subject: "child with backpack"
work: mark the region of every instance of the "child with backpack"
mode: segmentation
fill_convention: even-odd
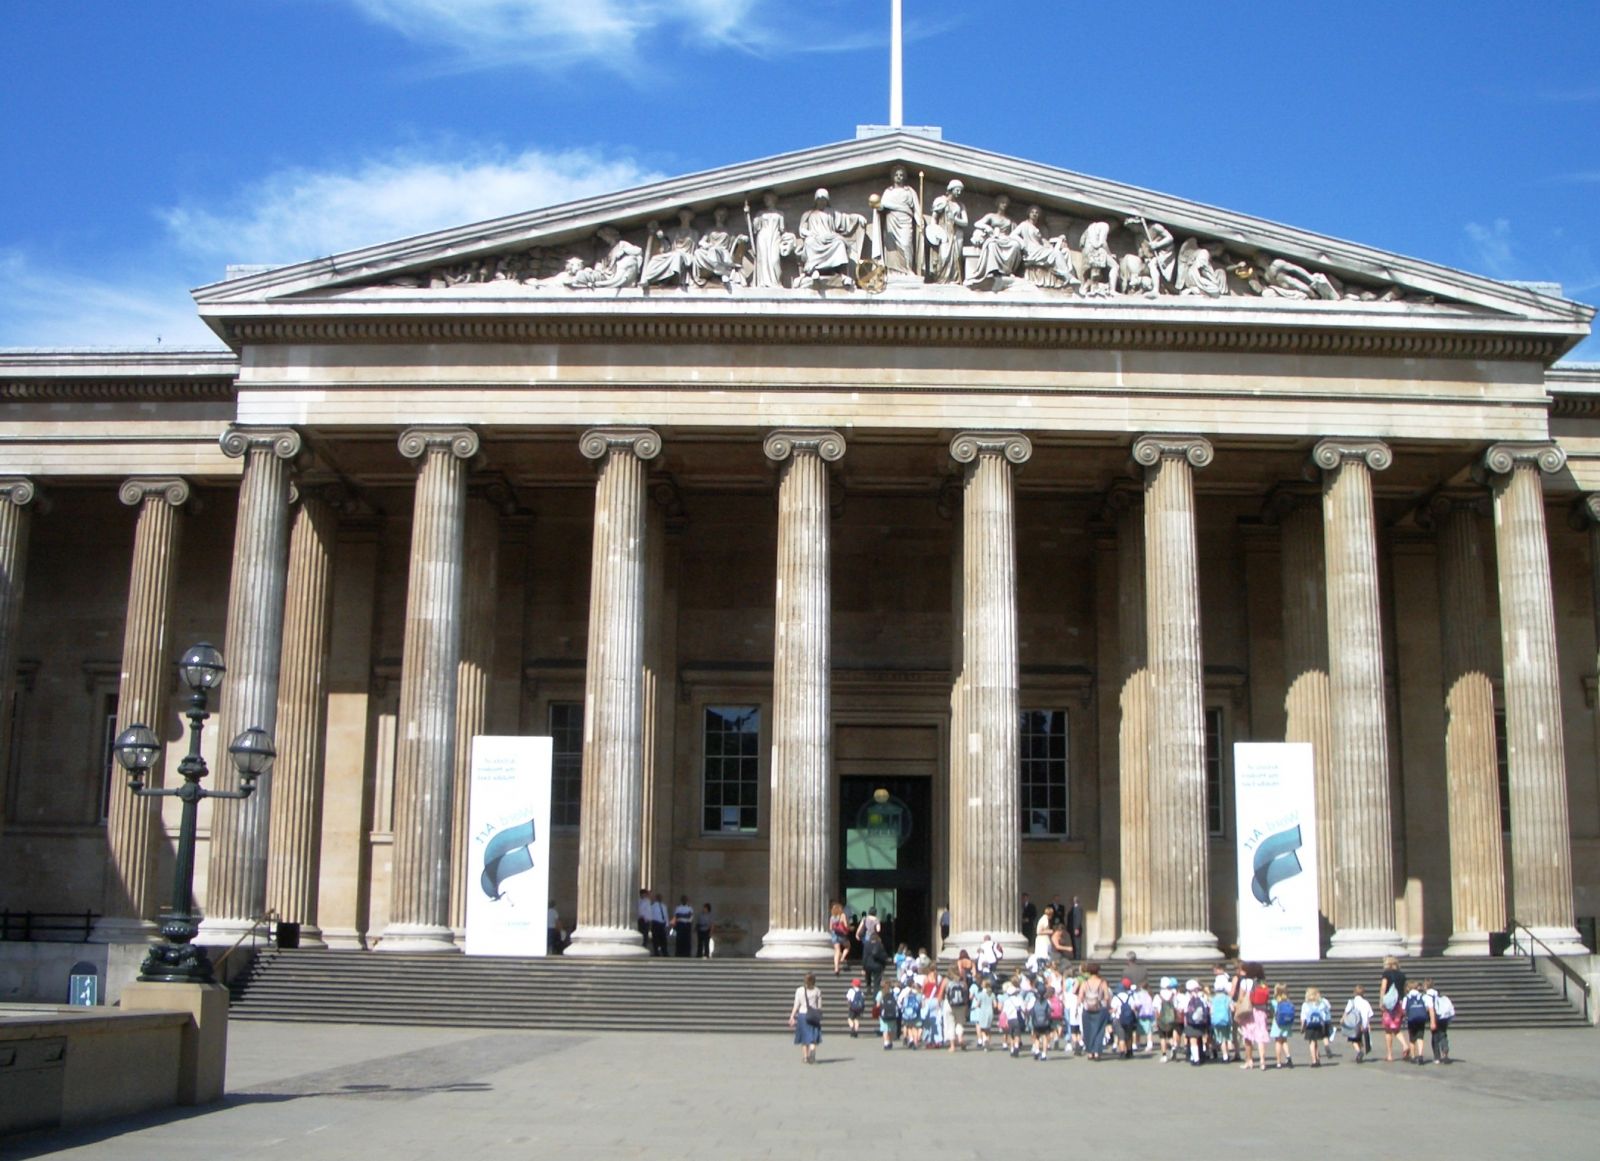
[[[1053,985],[1046,988],[1046,998],[1051,1021],[1050,1040],[1047,1047],[1061,1045],[1065,1054],[1070,1054],[1070,1045],[1066,1036],[1065,1003],[1060,986]]]
[[[890,1050],[899,1034],[898,1001],[895,988],[888,979],[883,979],[875,1001],[878,1010],[880,1031],[883,1038],[883,1050]]]
[[[1006,1050],[1013,1057],[1018,1057],[1024,1020],[1024,1005],[1019,988],[1015,981],[1008,981],[1003,987],[1000,1002],[1000,1025]]]
[[[865,995],[860,978],[853,978],[845,994],[848,1027],[851,1038],[858,1038],[860,1019],[865,1010]]]
[[[944,1006],[945,1026],[949,1048],[952,1052],[965,1049],[964,1030],[970,1014],[972,997],[970,979],[954,967],[944,985]]]
[[[1138,1028],[1137,1010],[1134,1006],[1131,980],[1125,977],[1121,982],[1121,989],[1113,995],[1111,1005],[1111,1015],[1119,1051],[1124,1058],[1131,1058]]]
[[[1449,997],[1439,992],[1434,986],[1434,981],[1429,978],[1424,980],[1423,989],[1433,1015],[1432,1035],[1431,1040],[1435,1059],[1442,1064],[1450,1064],[1448,1027],[1455,1014],[1455,1007]]]
[[[1419,1066],[1427,1063],[1423,1034],[1433,1025],[1433,1012],[1421,985],[1412,984],[1402,1002],[1402,1009],[1407,1031],[1408,1041],[1404,1048],[1403,1060],[1414,1059]]]
[[[1208,986],[1205,990],[1211,1007],[1211,1034],[1214,1054],[1223,1062],[1230,1062],[1234,1055],[1234,1029],[1232,1015],[1232,1000],[1227,991]]]
[[[1309,987],[1306,992],[1300,1015],[1302,1031],[1307,1042],[1311,1068],[1320,1067],[1323,1042],[1328,1038],[1331,1010],[1330,1006],[1316,987]]]
[[[1182,1034],[1179,1006],[1180,1002],[1177,989],[1178,980],[1174,977],[1163,977],[1156,998],[1155,1028],[1160,1038],[1162,1049],[1161,1061],[1166,1062],[1177,1058],[1180,1050]]]
[[[1075,977],[1068,977],[1064,989],[1063,1003],[1066,1023],[1065,1054],[1069,1057],[1084,1050],[1082,1027],[1082,1002],[1079,992],[1080,981]]]
[[[1042,1062],[1047,1059],[1047,1055],[1051,1028],[1048,999],[1046,994],[1036,989],[1031,989],[1024,992],[1025,1010],[1030,1032],[1031,1053],[1036,1060]]]
[[[919,1047],[922,1037],[922,994],[913,982],[908,982],[900,988],[899,997],[900,1022],[908,1050],[915,1050]]]
[[[976,991],[971,993],[970,1004],[970,1015],[976,1034],[977,1043],[981,1051],[988,1052],[990,1033],[994,1025],[996,999],[993,990],[992,980],[984,976]]]
[[[1356,985],[1352,995],[1345,1006],[1341,1020],[1341,1029],[1345,1037],[1355,1050],[1355,1063],[1360,1064],[1371,1049],[1370,1034],[1370,1023],[1374,1013],[1369,1001],[1365,998],[1363,985]]]
[[[1203,1063],[1206,1040],[1209,1036],[1211,1023],[1211,1008],[1207,999],[1202,993],[1198,980],[1190,978],[1185,987],[1184,1031],[1190,1066],[1197,1066]]]
[[[1271,1012],[1271,1037],[1274,1049],[1275,1068],[1293,1067],[1292,1052],[1289,1039],[1295,1024],[1295,1006],[1289,997],[1287,984],[1280,982],[1274,988]]]

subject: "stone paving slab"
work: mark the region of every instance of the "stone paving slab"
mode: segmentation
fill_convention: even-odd
[[[1304,1152],[1326,1157],[1577,1158],[1600,1156],[1600,1034],[1590,1030],[1456,1034],[1454,1065],[1356,1064],[1347,1052],[1315,1071],[1302,1063],[1292,1070],[1245,1073],[1230,1064],[1195,1068],[1148,1058],[1035,1062],[1000,1054],[889,1051],[864,1034],[858,1041],[829,1029],[816,1066],[803,1066],[787,1036],[571,1034],[240,1022],[231,1028],[229,1097],[218,1106],[124,1119],[80,1131],[36,1133],[0,1142],[0,1158],[56,1157],[100,1161],[166,1161],[188,1155],[315,1160],[372,1156],[380,1161],[447,1158],[675,1159],[984,1157],[1087,1150],[1099,1158],[1144,1157],[1170,1150],[1191,1158]]]

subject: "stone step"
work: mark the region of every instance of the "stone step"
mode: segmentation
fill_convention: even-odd
[[[802,965],[756,960],[641,959],[593,960],[274,949],[261,951],[231,983],[234,1018],[245,1019],[575,1030],[770,1032],[783,1028],[794,991],[807,969]],[[1457,1028],[1583,1027],[1582,1014],[1523,959],[1415,958],[1403,962],[1409,977],[1432,976],[1458,1007]],[[1268,980],[1285,982],[1298,1003],[1306,986],[1320,986],[1337,1013],[1357,982],[1375,1002],[1381,966],[1376,960],[1265,964]],[[831,1025],[843,1022],[843,992],[856,964],[839,977],[819,971]],[[1136,964],[1139,975],[1210,978],[1215,964]],[[1115,984],[1128,964],[1107,963],[1106,974]]]

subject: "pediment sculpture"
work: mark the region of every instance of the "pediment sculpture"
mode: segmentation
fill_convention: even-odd
[[[1240,297],[1330,302],[1343,300],[1432,302],[1392,286],[1363,286],[1256,248],[1196,235],[1179,237],[1167,224],[1144,217],[1049,212],[1036,202],[1017,216],[1011,193],[997,192],[988,211],[977,215],[969,206],[965,181],[952,178],[928,204],[903,165],[895,165],[880,192],[867,193],[860,208],[840,207],[826,188],[818,188],[792,224],[777,191],[752,192],[738,209],[716,204],[706,216],[687,205],[676,211],[677,225],[612,223],[598,228],[586,253],[573,253],[573,243],[542,245],[390,277],[387,286],[441,288],[483,283],[514,283],[553,293],[634,292],[642,294],[716,292],[727,294],[814,291],[1000,294],[1087,299],[1201,300]]]

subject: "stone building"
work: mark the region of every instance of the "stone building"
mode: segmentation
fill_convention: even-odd
[[[1513,286],[1127,186],[895,132],[276,269],[240,268],[194,297],[228,351],[0,353],[0,669],[9,681],[0,908],[95,913],[98,941],[141,939],[164,896],[174,817],[130,796],[108,763],[108,739],[135,719],[160,725],[169,779],[182,739],[171,661],[191,640],[215,639],[230,668],[209,742],[264,724],[281,754],[262,794],[206,807],[198,892],[209,941],[226,944],[269,908],[334,948],[455,948],[464,905],[462,771],[473,734],[551,734],[556,741],[554,894],[581,954],[637,952],[633,905],[641,884],[713,906],[732,954],[823,955],[829,900],[880,904],[915,945],[948,903],[957,943],[989,931],[1019,940],[1018,894],[1083,899],[1092,948],[1203,958],[1235,938],[1230,745],[1247,739],[1313,742],[1328,953],[1480,952],[1511,917],[1572,948],[1577,918],[1600,909],[1600,758],[1594,705],[1600,569],[1600,372],[1557,364],[1588,332],[1593,311],[1548,288]]]

